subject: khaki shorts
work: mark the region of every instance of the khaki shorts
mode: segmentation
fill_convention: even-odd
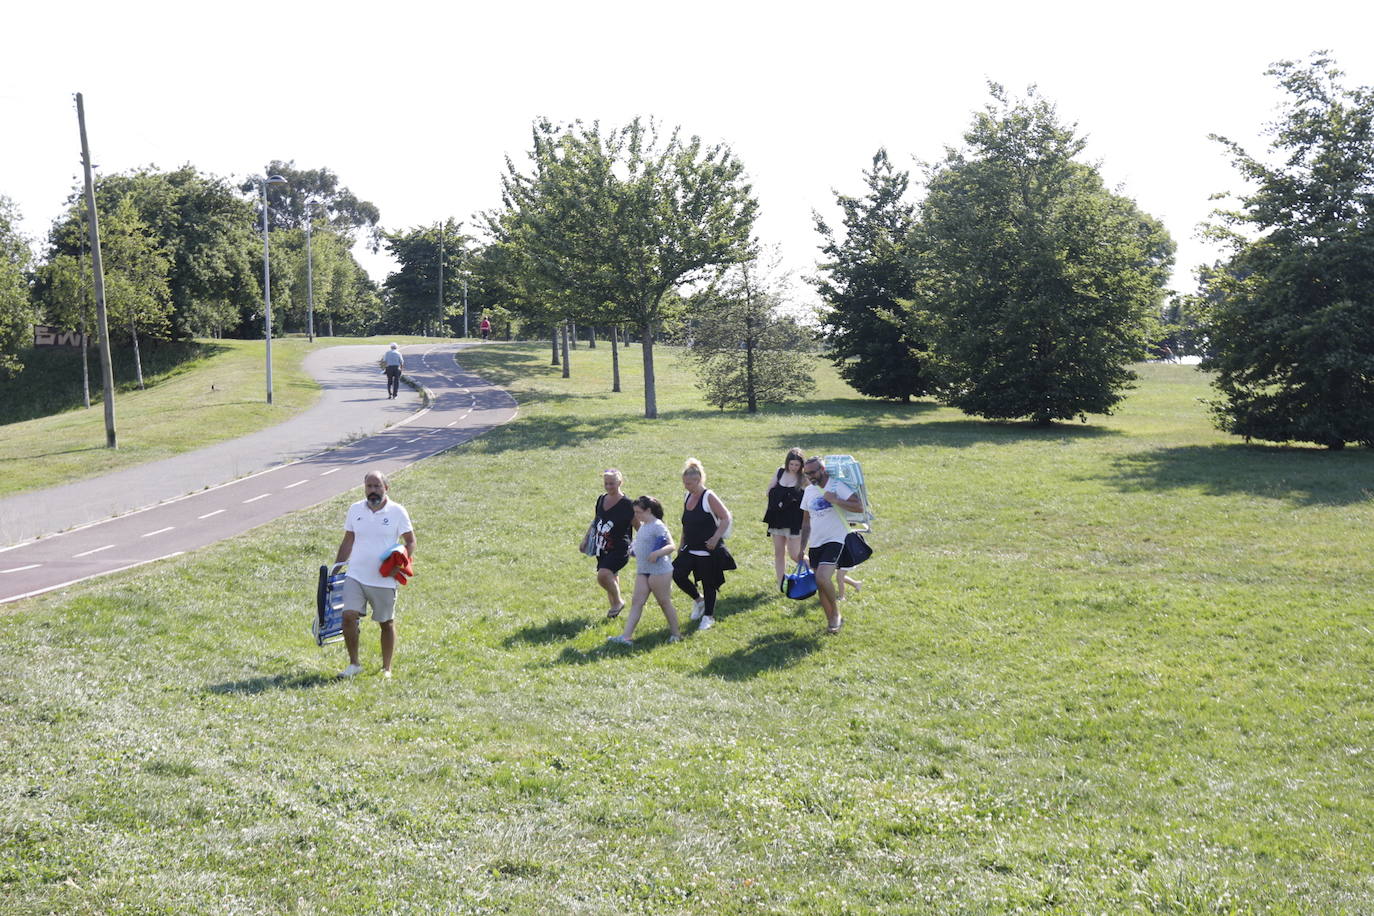
[[[391,621],[395,615],[396,588],[379,587],[365,585],[350,577],[345,579],[343,591],[343,607],[345,611],[352,610],[365,617],[368,604],[372,609],[372,617],[378,624]]]

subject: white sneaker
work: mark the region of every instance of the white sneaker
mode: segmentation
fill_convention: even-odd
[[[391,679],[392,673],[390,669],[385,669],[381,672],[381,676],[385,679]]]
[[[714,616],[702,616],[699,623],[698,628],[699,631],[703,631],[711,628],[715,625]]]
[[[703,616],[705,604],[704,598],[699,598],[694,601],[693,608],[689,619],[694,622],[698,620]]]
[[[351,678],[361,673],[363,669],[361,665],[355,664],[350,664],[339,673],[338,677],[343,678]]]

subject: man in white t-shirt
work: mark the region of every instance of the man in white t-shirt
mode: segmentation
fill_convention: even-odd
[[[364,479],[365,499],[352,504],[347,511],[344,535],[336,556],[336,563],[349,562],[343,593],[343,633],[350,660],[340,677],[353,677],[362,671],[359,659],[359,621],[370,604],[373,618],[379,625],[383,677],[390,678],[395,644],[394,616],[397,582],[394,577],[381,575],[381,566],[399,544],[410,559],[415,556],[416,542],[409,516],[404,507],[388,498],[389,485],[384,474],[376,470],[367,472]]]
[[[838,610],[836,587],[833,578],[845,549],[845,539],[849,532],[848,522],[840,509],[856,512],[862,511],[862,500],[853,490],[841,481],[830,478],[821,458],[812,456],[804,462],[803,471],[809,481],[802,498],[803,522],[800,538],[800,548],[808,551],[808,561],[816,576],[817,592],[827,619],[827,632],[833,635],[840,631],[843,621]]]

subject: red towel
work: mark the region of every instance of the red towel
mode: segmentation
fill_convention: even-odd
[[[414,573],[411,559],[404,549],[397,548],[382,563],[379,570],[381,575],[394,577],[400,585],[407,584],[408,577],[413,577]]]

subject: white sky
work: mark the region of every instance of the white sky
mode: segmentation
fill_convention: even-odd
[[[619,125],[638,113],[731,147],[744,162],[762,205],[756,231],[798,274],[812,273],[818,255],[812,210],[836,223],[832,192],[861,193],[861,174],[879,145],[917,178],[915,159],[934,160],[960,139],[994,79],[1019,95],[1033,82],[1089,140],[1088,157],[1100,161],[1106,179],[1163,221],[1180,246],[1174,288],[1191,290],[1193,267],[1215,255],[1195,234],[1210,208],[1209,194],[1241,187],[1212,131],[1262,150],[1260,132],[1283,97],[1265,70],[1273,61],[1329,48],[1351,86],[1374,84],[1374,3],[1317,0],[1296,4],[1158,0],[1154,2],[774,3],[710,0],[673,5],[636,2],[335,3],[76,2],[26,3],[7,10],[0,90],[0,192],[19,204],[29,236],[43,237],[79,175],[79,139],[72,94],[83,92],[93,159],[107,174],[149,164],[170,170],[187,162],[206,173],[239,179],[276,158],[333,170],[355,194],[378,205],[387,229],[408,228],[496,206],[505,155],[524,165],[531,121],[538,116]],[[379,281],[389,269],[384,258],[363,258]]]

